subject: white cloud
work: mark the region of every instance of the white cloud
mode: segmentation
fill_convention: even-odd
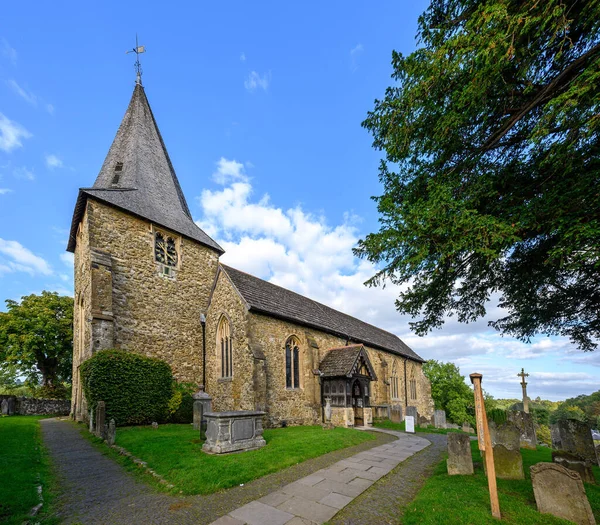
[[[11,120],[1,113],[0,114],[0,149],[6,152],[10,152],[17,148],[22,147],[22,139],[26,139],[33,136],[21,125]]]
[[[266,91],[270,83],[271,77],[271,72],[266,73],[262,76],[258,73],[256,71],[252,71],[244,82],[244,86],[248,91],[253,92],[258,88],[261,88]]]
[[[13,48],[10,45],[6,39],[2,38],[1,42],[0,51],[4,57],[8,59],[15,66],[17,61],[18,56],[17,51]]]
[[[65,253],[61,253],[59,257],[64,264],[68,267],[73,269],[74,263],[74,254],[69,252],[63,252]]]
[[[244,52],[242,52],[240,56],[240,61],[244,62],[245,60],[246,62],[246,56]]]
[[[24,167],[18,167],[13,170],[13,175],[17,178],[19,179],[34,180],[35,178],[33,170],[23,166]]]
[[[20,86],[14,79],[9,79],[11,80],[7,80],[7,85],[20,97],[28,103],[34,106],[38,106],[37,105],[38,100],[36,95],[30,91]]]
[[[53,104],[48,103],[47,105],[46,103],[46,108],[47,112],[51,115],[53,115],[55,111],[55,106],[54,108]]]
[[[0,260],[0,273],[15,272],[26,272],[33,276],[38,274],[49,275],[53,273],[49,264],[41,257],[34,254],[28,249],[16,241],[6,240],[0,238],[0,253],[3,257]]]
[[[4,195],[12,192],[12,190],[7,188],[0,188],[0,195]]]
[[[57,155],[51,154],[50,155],[46,155],[45,159],[46,165],[49,169],[61,168],[64,167],[63,162]]]
[[[228,160],[223,157],[221,157],[217,163],[217,169],[212,176],[213,180],[219,184],[226,184],[233,181],[247,181],[248,179],[244,169],[244,165],[234,160]]]
[[[364,50],[362,44],[358,43],[355,47],[350,50],[350,54],[351,66],[352,71],[356,71],[358,68],[358,57],[362,54]]]

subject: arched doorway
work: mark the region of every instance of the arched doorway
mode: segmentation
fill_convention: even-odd
[[[364,426],[364,412],[363,410],[365,406],[364,394],[364,390],[359,379],[355,379],[353,383],[351,388],[352,400],[352,405],[354,412],[354,416],[355,426]]]

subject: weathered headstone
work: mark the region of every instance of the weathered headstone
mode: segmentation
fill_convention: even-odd
[[[109,422],[106,440],[109,446],[110,446],[114,445],[116,438],[116,427],[115,420],[111,418],[110,422]]]
[[[212,397],[201,388],[199,391],[192,396],[194,400],[194,406],[198,401],[202,406],[202,411],[201,430],[206,432],[207,425],[207,421],[205,416],[208,412],[212,412]]]
[[[520,430],[511,422],[507,421],[500,425],[496,425],[493,421],[489,423],[490,434],[493,446],[494,464],[496,472],[496,477],[500,479],[524,479],[523,463],[520,451]]]
[[[580,457],[585,460],[588,460],[595,464],[598,464],[594,443],[589,425],[579,421],[570,419],[568,420],[560,420],[554,427],[554,432],[557,436],[556,441],[553,435],[553,448],[565,451]]]
[[[96,430],[96,434],[101,438],[104,431],[105,421],[105,401],[98,401],[95,412],[96,414],[96,422],[95,426]]]
[[[201,425],[203,417],[203,403],[199,400],[193,400],[193,429],[200,431],[201,429]]]
[[[2,415],[8,415],[8,404],[7,399],[3,399],[1,405],[1,409]]]
[[[14,415],[15,413],[15,406],[16,404],[15,399],[14,397],[10,397],[9,399],[8,397],[8,415]]]
[[[425,428],[431,424],[431,419],[425,416],[419,414],[417,418],[418,426]]]
[[[327,423],[331,422],[332,412],[331,402],[331,398],[327,396],[326,401],[326,403],[324,411],[325,413],[325,419]]]
[[[553,451],[552,458],[553,462],[578,473],[580,476],[583,482],[595,484],[596,483],[592,468],[592,463],[588,460],[584,460],[563,451]]]
[[[414,422],[417,422],[418,415],[417,408],[413,406],[407,406],[406,408],[406,412],[405,416],[409,416],[413,417]]]
[[[405,431],[408,433],[414,433],[415,431],[415,427],[414,422],[415,420],[413,416],[407,415],[405,418]]]
[[[435,410],[434,413],[434,424],[435,428],[439,428],[443,429],[446,428],[446,414],[444,410]]]
[[[539,463],[530,467],[531,477],[537,508],[540,513],[549,514],[582,525],[597,525],[586,495],[585,490],[579,474],[562,466],[552,463]]]
[[[94,411],[95,410],[91,409],[89,417],[89,432],[92,433],[94,432]]]
[[[520,447],[528,449],[535,450],[537,446],[537,438],[533,418],[531,414],[523,411],[507,411],[507,419],[519,429],[520,435]]]
[[[402,410],[402,406],[398,405],[393,405],[391,408],[391,418],[392,422],[399,423],[403,422],[402,421],[403,415]]]
[[[558,425],[559,424],[551,424],[550,426],[551,440],[552,448],[556,450],[561,450],[562,446],[560,432]]]
[[[461,433],[447,433],[448,445],[448,450],[447,469],[449,475],[470,475],[474,473],[471,451],[470,438],[467,434]]]
[[[468,433],[475,433],[475,430],[470,426],[468,422],[464,422],[461,428],[462,431]]]

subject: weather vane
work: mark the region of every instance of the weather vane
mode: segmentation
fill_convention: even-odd
[[[136,71],[136,83],[141,85],[141,79],[142,71],[141,64],[139,59],[139,55],[145,52],[145,46],[138,46],[138,37],[136,32],[136,44],[135,48],[126,52],[126,54],[132,53],[136,53],[136,61],[134,66]]]

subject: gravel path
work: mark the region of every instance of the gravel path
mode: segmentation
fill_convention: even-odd
[[[377,525],[402,523],[401,516],[404,508],[412,501],[431,473],[436,464],[441,460],[447,448],[447,439],[445,435],[435,434],[416,434],[432,442],[430,446],[401,463],[392,471],[373,485],[344,508],[328,523],[332,525]]]
[[[264,477],[240,487],[205,496],[176,497],[156,492],[122,469],[116,462],[105,456],[79,433],[81,428],[69,422],[56,419],[45,419],[40,421],[43,438],[58,473],[60,493],[57,499],[57,514],[62,523],[127,525],[148,524],[185,524],[204,525],[245,504],[279,489],[296,480],[358,453],[395,440],[393,436],[378,433],[375,440],[314,458],[284,470]]]

